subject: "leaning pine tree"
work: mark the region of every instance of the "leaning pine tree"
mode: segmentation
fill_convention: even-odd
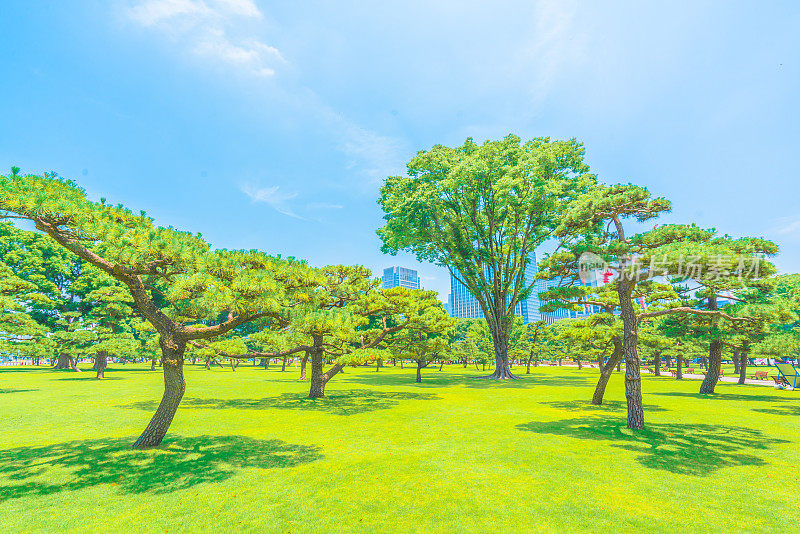
[[[760,276],[772,274],[775,268],[768,262],[761,260],[761,254],[774,254],[773,245],[765,240],[750,238],[733,239],[728,236],[715,236],[713,230],[705,230],[693,225],[669,224],[634,233],[625,230],[632,220],[642,223],[656,218],[670,209],[670,202],[662,198],[652,198],[647,189],[630,184],[596,185],[570,205],[555,233],[561,240],[560,248],[543,263],[545,268],[539,276],[556,278],[570,272],[574,277],[589,266],[608,265],[615,275],[616,305],[622,324],[622,356],[626,365],[625,385],[628,413],[627,426],[632,429],[644,429],[638,338],[639,322],[668,314],[687,314],[705,317],[712,321],[749,321],[746,317],[734,318],[717,309],[701,309],[682,305],[668,306],[653,311],[637,310],[636,297],[639,284],[654,277],[692,279],[696,281],[708,279],[722,257],[730,268],[727,274],[742,279],[753,276],[756,264],[761,264]]]
[[[279,314],[286,307],[307,301],[309,288],[317,283],[302,263],[277,259],[255,251],[244,252],[219,250],[213,251],[200,236],[156,226],[143,212],[137,216],[123,207],[88,200],[83,190],[74,183],[51,174],[22,176],[15,167],[9,176],[0,176],[0,219],[23,219],[32,221],[38,230],[47,234],[58,244],[124,284],[140,314],[150,323],[158,334],[164,378],[164,394],[154,416],[133,446],[137,448],[158,446],[168,430],[185,390],[183,366],[187,343],[222,335],[247,322]]]
[[[430,261],[447,267],[451,274],[477,299],[491,331],[496,368],[488,378],[499,379],[517,378],[510,371],[508,356],[511,324],[517,304],[528,297],[533,288],[533,280],[526,279],[525,272],[535,248],[549,238],[569,200],[595,182],[583,160],[584,147],[575,140],[552,141],[548,138],[539,138],[523,143],[513,134],[499,141],[488,141],[479,146],[470,138],[461,146],[453,148],[437,145],[428,151],[420,151],[407,165],[408,177],[388,177],[381,189],[380,203],[384,212],[385,226],[378,230],[384,252],[394,254],[402,250],[412,252],[420,261]]]

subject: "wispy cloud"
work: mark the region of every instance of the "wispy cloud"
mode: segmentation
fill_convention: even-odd
[[[256,78],[264,79],[273,77],[279,67],[288,63],[279,50],[259,37],[266,26],[264,15],[252,0],[139,0],[125,11],[126,18],[135,24],[169,38],[176,48],[197,58],[221,65]],[[281,102],[288,112],[301,116],[313,116],[315,122],[329,132],[335,148],[345,155],[347,168],[352,171],[352,180],[346,185],[362,192],[374,190],[374,186],[387,176],[403,172],[405,157],[408,152],[400,141],[364,127],[331,107],[311,88],[293,84],[288,75],[282,82],[287,86],[265,85],[273,102]]]
[[[796,215],[789,217],[783,217],[777,220],[777,225],[772,229],[775,233],[786,236],[800,237],[800,215]]]
[[[294,212],[289,202],[298,196],[298,192],[286,193],[281,191],[280,186],[258,187],[249,183],[245,183],[240,186],[240,190],[246,195],[255,203],[265,203],[280,213],[298,219],[305,219]]]
[[[306,205],[307,209],[313,210],[316,209],[343,209],[344,206],[339,204],[320,202],[311,202]]]
[[[236,23],[244,19],[257,20],[264,16],[252,0],[144,0],[129,8],[126,13],[129,20],[145,28],[150,28],[170,37],[183,48],[196,56],[209,59],[258,77],[268,77],[275,74],[275,65],[286,62],[278,50],[247,31],[242,31],[242,25]],[[237,31],[229,31],[234,26]]]

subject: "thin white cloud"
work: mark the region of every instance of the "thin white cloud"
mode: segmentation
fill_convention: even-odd
[[[256,78],[272,78],[280,66],[288,63],[277,48],[259,38],[256,31],[263,26],[264,15],[252,0],[139,0],[125,11],[128,20],[172,40],[173,47],[211,64],[219,64]],[[374,186],[390,175],[403,173],[405,169],[405,158],[409,152],[402,142],[359,125],[324,102],[313,89],[301,86],[271,87],[277,94],[271,94],[273,101],[283,100],[299,115],[310,115],[331,134],[336,149],[345,155],[347,168],[352,170],[352,179],[347,186],[354,185],[359,192],[374,191]]]
[[[243,24],[237,24],[242,20],[262,19],[263,15],[252,0],[143,0],[129,8],[126,13],[129,20],[141,26],[155,30],[171,38],[185,49],[196,56],[208,59],[257,77],[268,77],[275,74],[275,65],[286,61],[275,47],[264,42],[246,29]]]
[[[258,187],[249,183],[245,183],[240,186],[240,190],[246,195],[255,203],[265,203],[280,213],[298,219],[305,219],[293,211],[289,202],[297,197],[299,193],[285,193],[280,191],[280,186]]]
[[[782,235],[787,235],[800,236],[800,214],[792,217],[785,217],[778,219],[778,225],[772,230],[776,233]]]
[[[330,203],[318,202],[312,202],[307,204],[307,209],[343,209],[344,205]]]

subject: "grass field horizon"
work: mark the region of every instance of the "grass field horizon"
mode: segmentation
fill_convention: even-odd
[[[475,380],[482,372],[454,365],[423,370],[423,383],[414,383],[414,368],[349,368],[328,383],[326,399],[307,399],[308,383],[298,380],[298,370],[241,366],[236,370],[186,365],[187,392],[163,445],[143,452],[129,448],[156,408],[163,387],[162,374],[144,365],[114,365],[101,382],[90,372],[55,371],[42,367],[0,367],[0,398],[5,424],[0,436],[0,497],[3,531],[43,532],[56,531],[257,531],[280,532],[548,531],[634,529],[645,532],[780,531],[774,512],[796,498],[800,484],[797,476],[800,396],[795,392],[719,383],[716,395],[698,395],[699,382],[643,376],[646,430],[626,430],[624,390],[620,373],[612,377],[602,408],[589,405],[598,370],[536,366],[522,381]]]

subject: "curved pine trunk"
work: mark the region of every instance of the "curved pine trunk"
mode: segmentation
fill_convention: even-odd
[[[621,359],[623,355],[622,348],[622,343],[619,337],[616,335],[613,339],[614,347],[612,354],[601,368],[601,375],[596,386],[591,403],[594,405],[602,405],[604,395],[607,385],[614,370],[614,368]]]
[[[737,375],[740,373],[740,351],[736,350],[734,350],[732,359],[734,366],[734,374]]]
[[[333,367],[326,372],[323,372],[324,361],[322,351],[319,350],[312,353],[311,358],[311,376],[309,398],[321,398],[325,396],[325,388],[329,380],[336,374],[342,370],[343,366],[339,364],[334,364]]]
[[[627,405],[627,427],[631,429],[644,429],[643,403],[641,385],[640,365],[637,348],[638,340],[637,326],[638,322],[630,295],[636,282],[624,279],[619,281],[618,288],[619,302],[621,311],[620,316],[623,322],[623,332],[622,349],[626,366],[625,377],[625,386]]]
[[[421,372],[422,368],[422,366],[418,364],[416,371],[416,383],[420,383],[422,380]]]
[[[708,359],[708,369],[700,388],[700,394],[713,394],[715,391],[715,387],[720,375],[722,351],[723,347],[723,342],[720,340],[713,340],[710,345]]]
[[[680,380],[683,379],[683,354],[679,353],[676,358],[676,377],[675,375],[676,380]]]
[[[134,448],[145,448],[158,446],[164,438],[177,410],[185,391],[185,383],[183,373],[183,356],[185,345],[179,344],[169,348],[162,342],[162,365],[164,377],[164,392],[160,403],[155,413],[146,428],[133,445]]]

